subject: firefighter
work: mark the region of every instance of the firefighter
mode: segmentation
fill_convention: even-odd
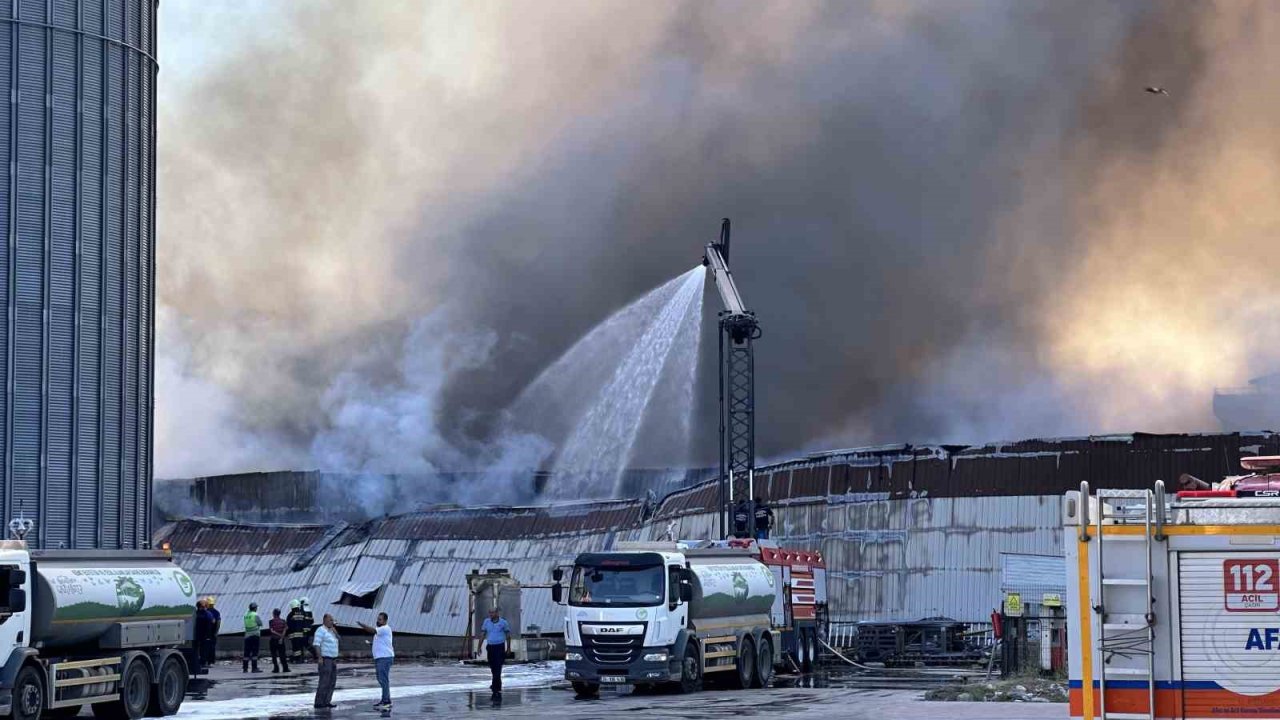
[[[772,509],[758,496],[755,500],[754,522],[755,530],[755,538],[758,540],[768,539],[773,525],[774,518]]]
[[[318,626],[315,622],[314,618],[312,605],[308,597],[303,596],[300,600],[300,606],[303,612],[304,618],[305,647],[310,647],[313,642],[315,632]]]
[[[290,609],[286,619],[289,644],[295,663],[303,662],[307,647],[307,622],[306,617],[302,609],[300,600],[296,599],[290,601]]]
[[[749,503],[744,499],[739,502],[734,511],[733,516],[734,537],[743,538],[751,537],[749,532],[751,515]]]

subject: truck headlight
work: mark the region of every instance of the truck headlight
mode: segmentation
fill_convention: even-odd
[[[669,656],[667,652],[657,652],[655,653],[648,653],[643,656],[643,660],[646,662],[666,662],[669,660]]]
[[[581,661],[584,659],[582,654],[578,652],[566,652],[565,659],[567,661]]]

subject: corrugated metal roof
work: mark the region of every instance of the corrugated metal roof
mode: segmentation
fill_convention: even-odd
[[[266,525],[240,524],[208,519],[191,519],[168,524],[158,531],[154,541],[157,545],[167,540],[175,551],[209,554],[224,553],[247,554],[278,554],[304,551],[323,536],[330,528],[326,525]]]
[[[1088,481],[1096,488],[1148,488],[1159,478],[1171,483],[1183,472],[1210,480],[1238,472],[1241,454],[1280,454],[1280,435],[1268,433],[1252,433],[1155,435],[1142,433],[1047,440],[1037,439],[977,446],[926,446],[896,445],[835,451],[759,468],[755,472],[756,493],[772,504],[783,504],[847,495],[856,502],[868,497],[894,498],[1057,495],[1079,487],[1081,481]],[[713,511],[719,499],[715,480],[667,494],[655,514],[660,518]]]

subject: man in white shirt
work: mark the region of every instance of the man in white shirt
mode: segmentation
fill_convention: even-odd
[[[393,641],[393,633],[388,624],[388,615],[384,612],[379,612],[376,621],[376,627],[370,627],[362,623],[358,623],[362,629],[373,634],[372,653],[374,660],[377,679],[381,688],[382,697],[379,703],[373,707],[378,710],[389,710],[392,706],[390,691],[390,673],[394,658]]]
[[[337,659],[340,653],[338,633],[331,614],[324,614],[322,626],[317,629],[313,637],[312,650],[318,661],[318,682],[314,705],[315,709],[333,708],[337,706],[331,702],[336,683]]]

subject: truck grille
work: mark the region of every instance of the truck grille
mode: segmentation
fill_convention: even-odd
[[[589,630],[581,633],[584,653],[588,660],[602,666],[625,666],[638,660],[643,648],[645,633],[644,623],[634,624],[638,630],[638,634],[589,634]]]

